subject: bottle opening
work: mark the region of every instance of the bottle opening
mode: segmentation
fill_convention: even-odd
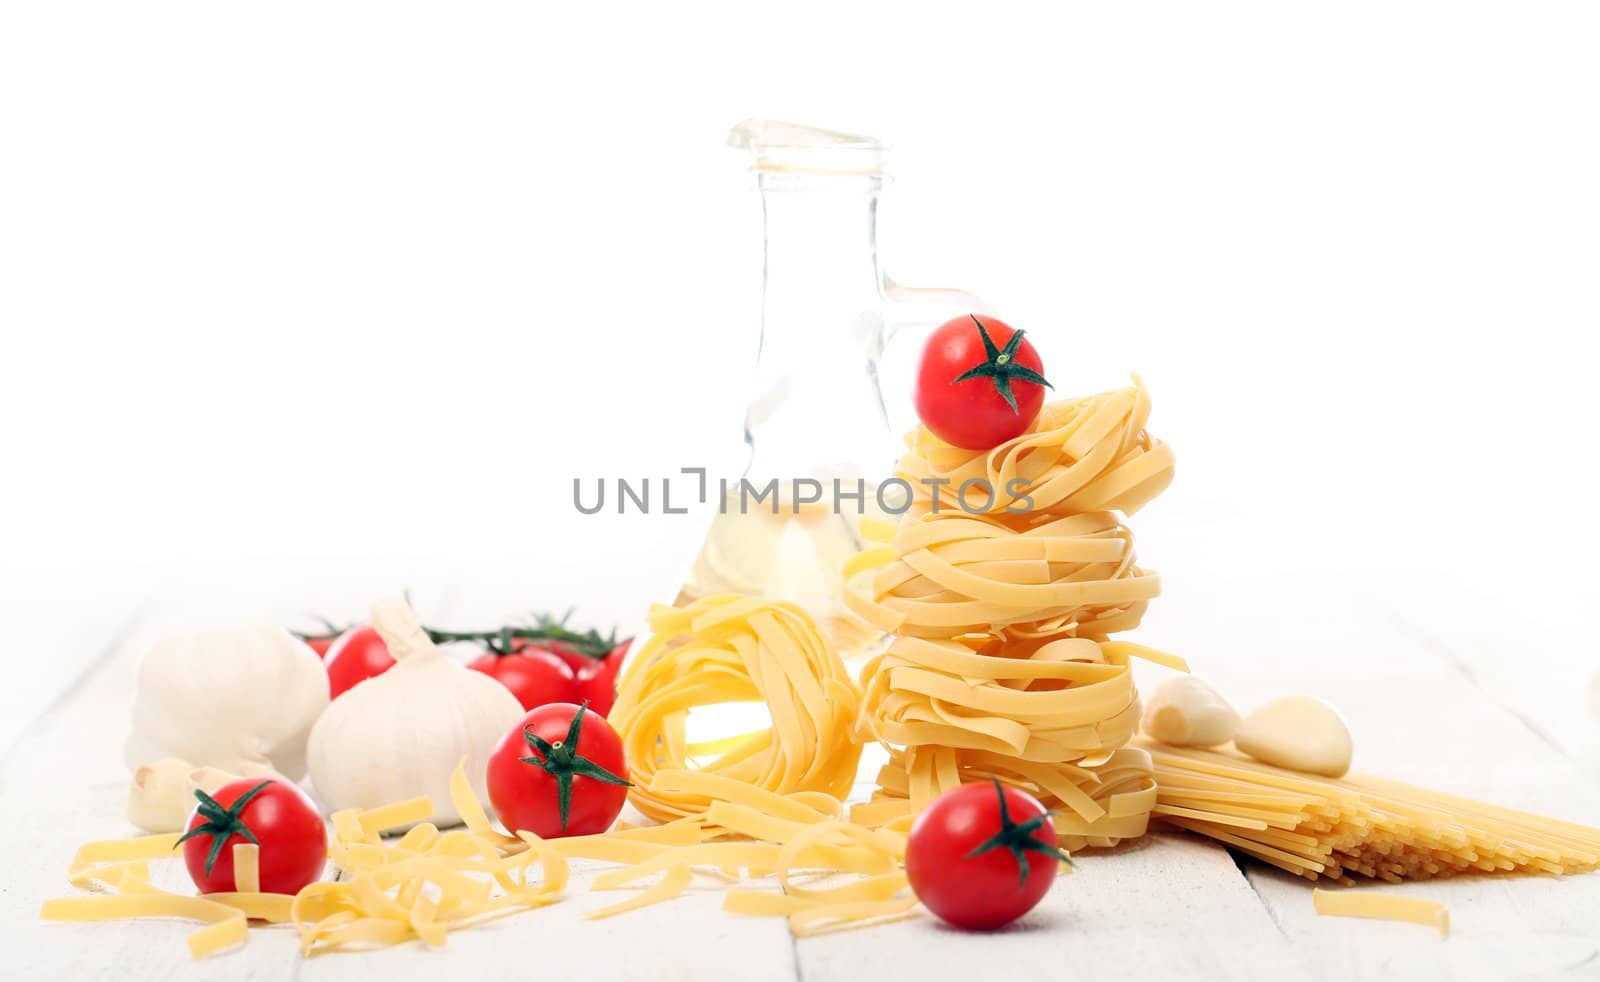
[[[749,152],[753,159],[753,169],[761,176],[763,188],[786,175],[862,177],[880,180],[885,176],[883,166],[888,148],[875,138],[788,122],[762,119],[749,119],[738,124],[730,132],[727,145]]]

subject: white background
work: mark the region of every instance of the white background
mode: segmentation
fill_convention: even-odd
[[[971,288],[1035,338],[1059,390],[1089,392],[1141,371],[1157,400],[1152,429],[1178,449],[1180,480],[1137,521],[1143,556],[1175,589],[1220,567],[1311,570],[1403,597],[1421,587],[1454,618],[1484,603],[1525,611],[1529,629],[1577,625],[1597,593],[1592,335],[1600,323],[1600,15],[1592,4],[755,5],[8,4],[0,14],[1,580],[9,619],[59,620],[117,593],[274,570],[312,582],[366,575],[492,577],[521,607],[580,605],[587,620],[625,622],[671,591],[689,543],[686,521],[574,515],[572,476],[654,473],[705,459],[736,443],[756,327],[757,200],[724,131],[754,114],[869,132],[897,147],[881,233],[885,265],[899,280]],[[1568,663],[1593,662],[1594,646],[1565,631]],[[1248,624],[1251,598],[1241,596],[1217,632]]]
[[[58,891],[68,843],[123,833],[121,742],[137,655],[167,622],[313,609],[348,620],[373,593],[412,586],[429,613],[466,618],[575,604],[584,623],[634,625],[650,600],[671,598],[693,542],[690,519],[575,515],[573,477],[659,475],[736,449],[758,314],[759,202],[725,132],[743,117],[764,116],[875,134],[896,146],[881,228],[884,265],[899,281],[970,288],[1034,339],[1061,394],[1089,393],[1142,373],[1156,400],[1152,430],[1177,450],[1177,482],[1130,523],[1165,589],[1136,638],[1184,655],[1244,709],[1290,690],[1328,697],[1352,720],[1358,768],[1600,826],[1600,726],[1589,693],[1600,655],[1594,341],[1600,311],[1600,5],[1576,3],[617,4],[74,2],[0,2],[0,796],[17,824],[0,901],[1,944],[28,978],[438,977],[438,960],[409,947],[374,961],[297,961],[291,933],[253,938],[246,951],[190,967],[175,924],[95,925],[93,934],[35,920],[37,901]],[[780,923],[726,920],[708,894],[638,915],[598,964],[584,900],[451,941],[451,961],[473,978],[504,973],[506,951],[572,952],[589,974],[638,976],[687,964],[683,939],[717,925],[716,963],[781,978],[956,974],[1000,961],[1039,973],[1079,960],[1136,978],[1228,972],[1242,979],[1545,976],[1594,967],[1596,879],[1418,883],[1414,894],[1449,902],[1458,936],[1438,945],[1417,927],[1316,917],[1303,885],[1184,837],[1160,835],[1085,865],[1040,911],[1066,930],[1009,933],[979,947],[924,920],[789,947]],[[138,606],[160,611],[114,637]]]

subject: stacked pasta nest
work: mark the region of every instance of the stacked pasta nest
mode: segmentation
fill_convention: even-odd
[[[913,435],[896,474],[913,489],[913,504],[897,525],[866,523],[866,534],[879,542],[851,562],[847,603],[858,615],[895,638],[888,651],[865,666],[859,730],[891,748],[872,801],[857,806],[851,817],[869,825],[904,825],[936,796],[964,783],[998,777],[1032,792],[1054,811],[1063,847],[1106,846],[1143,834],[1157,794],[1149,753],[1127,745],[1137,729],[1139,704],[1129,659],[1140,656],[1182,668],[1181,661],[1110,636],[1135,627],[1159,589],[1159,577],[1136,566],[1133,537],[1124,520],[1160,494],[1172,480],[1173,453],[1145,431],[1151,400],[1138,378],[1128,387],[1045,406],[1027,433],[986,452],[951,448],[923,429]]]

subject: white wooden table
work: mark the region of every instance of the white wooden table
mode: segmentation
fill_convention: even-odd
[[[0,857],[0,979],[346,979],[532,978],[785,980],[1034,978],[1137,979],[1167,978],[1286,979],[1600,977],[1600,877],[1472,879],[1383,887],[1443,901],[1451,907],[1452,937],[1411,925],[1316,916],[1307,883],[1235,856],[1207,841],[1161,831],[1111,852],[1085,854],[1036,911],[1007,931],[982,937],[947,930],[926,914],[883,927],[796,941],[781,921],[724,915],[715,890],[603,922],[584,921],[582,911],[611,899],[584,892],[594,866],[577,870],[568,902],[454,936],[444,952],[411,945],[379,952],[301,958],[289,929],[253,930],[247,947],[192,963],[182,940],[193,925],[176,922],[57,924],[36,920],[42,899],[71,894],[62,874],[75,847],[84,840],[132,834],[123,814],[127,777],[120,759],[137,657],[152,639],[175,627],[259,616],[290,622],[309,609],[347,617],[392,583],[369,580],[331,590],[233,582],[205,591],[101,603],[63,623],[58,610],[13,625],[46,668],[0,697],[0,786],[7,826]],[[1452,590],[1387,598],[1327,577],[1272,570],[1261,574],[1168,576],[1166,593],[1136,637],[1184,655],[1243,709],[1289,691],[1326,696],[1345,712],[1355,733],[1358,769],[1600,826],[1600,722],[1589,707],[1588,675],[1596,666],[1586,614],[1554,615],[1582,607],[1551,602],[1541,613]],[[530,601],[510,599],[506,583],[418,586],[412,592],[430,622],[492,623]],[[186,885],[180,863],[166,863],[156,873],[173,888]],[[1162,670],[1141,668],[1141,686],[1154,685]]]

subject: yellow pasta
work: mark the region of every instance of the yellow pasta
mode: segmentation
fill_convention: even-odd
[[[146,869],[148,861],[171,857],[181,833],[164,833],[130,839],[101,841],[86,843],[77,850],[69,866],[68,879],[74,885],[84,885],[91,881],[115,883],[124,871]]]
[[[1166,488],[1173,474],[1172,450],[1146,432],[1150,397],[1136,376],[1133,386],[1044,406],[1027,433],[988,451],[968,451],[945,444],[922,427],[914,433],[896,474],[913,489],[913,504],[891,536],[877,523],[862,532],[885,545],[868,548],[847,567],[847,605],[871,624],[902,637],[953,638],[973,634],[1044,640],[1066,636],[1103,637],[1138,625],[1148,602],[1159,593],[1159,578],[1135,566],[1132,534],[1117,516],[1133,514]]]
[[[652,637],[628,665],[611,719],[628,747],[633,804],[646,814],[684,830],[673,844],[609,835],[566,847],[581,855],[632,862],[595,878],[595,889],[619,889],[652,881],[635,897],[588,913],[602,918],[681,895],[697,872],[724,878],[731,871],[776,878],[783,895],[739,887],[727,893],[729,911],[787,917],[797,936],[907,914],[916,904],[901,871],[905,848],[904,831],[871,828],[841,820],[842,801],[855,779],[861,748],[854,731],[861,696],[838,657],[803,610],[792,605],[716,596],[680,609],[659,607],[651,612]],[[758,699],[767,702],[773,723],[769,730],[698,743],[687,741],[687,712],[696,707]],[[821,889],[799,883],[800,872],[860,877]],[[690,841],[689,830],[715,841]]]
[[[256,894],[260,892],[259,866],[260,846],[252,843],[239,843],[232,847],[235,889],[239,894]]]
[[[1353,875],[1395,882],[1468,873],[1512,872],[1566,874],[1600,870],[1600,830],[1363,775],[1334,779],[1275,767],[1231,751],[1178,748],[1141,740],[1154,763],[1158,790],[1154,813],[1167,823],[1214,839],[1307,879],[1354,883]]]
[[[1317,914],[1404,921],[1437,928],[1442,936],[1449,937],[1449,910],[1444,904],[1422,898],[1407,897],[1364,890],[1350,890],[1328,891],[1318,888],[1313,890],[1313,904]]]
[[[796,605],[729,596],[702,599],[684,608],[656,607],[651,612],[652,637],[629,661],[610,720],[624,740],[634,786],[628,796],[642,813],[659,821],[703,817],[715,797],[702,789],[677,790],[653,779],[661,771],[699,771],[732,784],[747,785],[781,796],[794,792],[819,792],[841,800],[854,783],[861,748],[852,735],[860,695],[838,656],[806,613]],[[708,746],[691,745],[687,737],[688,712],[697,707],[740,702],[766,703],[772,727],[720,740]]]
[[[544,842],[527,833],[508,836],[495,829],[460,765],[452,776],[450,794],[466,828],[444,832],[422,820],[435,810],[426,798],[332,815],[329,853],[342,877],[312,883],[292,897],[243,892],[198,898],[166,894],[147,885],[145,862],[171,853],[176,835],[84,846],[72,861],[71,880],[110,882],[119,895],[50,901],[42,911],[46,918],[82,920],[148,916],[183,916],[209,923],[189,940],[196,958],[241,942],[249,916],[296,925],[303,953],[390,945],[412,940],[443,946],[450,931],[559,900],[567,882],[567,857],[583,857],[623,864],[596,877],[595,889],[639,889],[633,897],[586,912],[591,919],[613,916],[679,897],[696,875],[773,877],[784,902],[779,909],[747,898],[759,892],[740,887],[729,894],[728,909],[787,917],[797,936],[906,916],[916,904],[903,875],[904,831],[866,827],[840,819],[861,751],[851,732],[860,699],[837,657],[798,608],[713,598],[685,611],[658,611],[658,640],[644,647],[634,670],[634,720],[672,752],[630,772],[647,811],[685,815],[661,825]],[[683,715],[693,706],[716,702],[729,696],[764,698],[773,706],[773,730],[697,745],[685,741]],[[235,847],[236,876],[244,887],[259,877],[257,849]],[[657,703],[639,680],[664,680],[673,699]],[[720,753],[710,767],[691,769],[695,754]],[[847,877],[847,882],[813,886],[818,876]],[[410,825],[403,837],[384,839],[385,830]],[[695,672],[707,666],[722,676],[709,681]]]
[[[907,914],[916,904],[902,871],[905,851],[904,832],[869,828],[839,819],[813,806],[815,796],[802,791],[784,795],[701,772],[661,772],[655,788],[692,788],[707,800],[705,823],[692,823],[701,834],[720,836],[719,841],[690,842],[679,832],[672,842],[622,838],[627,832],[587,838],[591,841],[558,840],[556,849],[571,841],[573,853],[630,864],[597,876],[594,889],[607,890],[644,886],[633,898],[589,911],[587,918],[604,918],[681,896],[697,873],[724,879],[724,871],[739,870],[752,877],[774,877],[781,894],[742,886],[727,890],[724,909],[743,914],[787,917],[796,936],[847,928]],[[859,877],[819,889],[801,882],[801,874]],[[626,841],[632,848],[618,849]]]
[[[1049,513],[967,515],[959,511],[908,513],[888,551],[872,553],[887,561],[881,568],[853,572],[845,596],[846,605],[869,623],[904,637],[954,638],[977,633],[1039,638],[1070,635],[1101,637],[1137,626],[1150,602],[1160,591],[1159,577],[1136,566],[1132,535],[1113,512],[1099,511],[1060,516]]]
[[[1120,518],[1143,507],[1171,482],[1173,453],[1145,431],[1151,401],[1137,377],[1131,387],[1045,406],[1026,434],[984,453],[947,446],[923,428],[913,434],[896,473],[914,489],[914,505],[893,529],[876,523],[862,531],[874,543],[847,565],[847,604],[865,620],[899,637],[864,669],[860,731],[891,748],[873,800],[851,809],[856,822],[902,829],[936,797],[966,783],[997,777],[1035,795],[1054,811],[1059,844],[1068,849],[1109,845],[1144,834],[1157,792],[1149,755],[1125,746],[1137,730],[1140,706],[1128,659],[1138,655],[1184,671],[1183,660],[1107,637],[1136,626],[1159,589],[1159,578],[1136,566],[1131,533]]]
[[[903,637],[865,668],[862,724],[872,736],[894,747],[889,764],[880,771],[875,801],[855,808],[851,817],[869,824],[905,823],[938,796],[964,783],[985,782],[993,775],[1031,793],[1055,811],[1059,843],[1066,849],[1108,845],[1143,834],[1157,793],[1149,756],[1124,747],[1137,728],[1139,704],[1129,665],[1129,655],[1142,655],[1182,668],[1181,660],[1134,645],[1065,637],[1038,646],[1026,657],[982,653],[1004,650],[996,640],[933,641]]]
[[[315,881],[293,896],[259,893],[259,846],[244,843],[233,847],[237,892],[185,897],[151,887],[144,863],[173,855],[176,834],[88,844],[79,850],[68,872],[73,884],[96,880],[112,888],[116,894],[46,901],[40,915],[50,920],[100,920],[139,917],[178,917],[202,921],[209,925],[189,937],[190,953],[199,958],[245,941],[248,918],[296,925],[303,952],[393,944],[415,939],[436,947],[445,943],[447,932],[557,900],[568,882],[565,854],[527,832],[511,838],[492,830],[459,765],[452,779],[453,799],[469,828],[445,833],[421,819],[435,813],[431,802],[421,799],[333,815],[329,854],[343,874],[339,881]],[[658,834],[653,832],[623,841],[671,841],[682,832]],[[380,834],[392,827],[413,826],[399,839],[385,843]],[[536,866],[543,872],[537,880],[531,873]]]
[[[1151,816],[1212,838],[1310,879],[1403,878],[1508,870],[1566,873],[1600,868],[1600,831],[1359,776],[1336,780],[1284,771],[1229,752],[1177,749],[1134,739],[1141,709],[1130,662],[1138,657],[1186,672],[1182,659],[1110,636],[1136,626],[1161,584],[1137,565],[1126,518],[1154,499],[1172,480],[1173,453],[1146,431],[1150,399],[1137,377],[1132,386],[1046,406],[1027,433],[989,452],[960,451],[919,430],[896,473],[916,489],[912,507],[899,523],[863,522],[869,546],[846,567],[849,607],[896,639],[853,680],[813,620],[797,605],[723,595],[650,611],[652,637],[629,659],[610,720],[626,744],[633,805],[659,824],[549,841],[497,829],[458,765],[449,792],[465,828],[443,831],[425,820],[436,811],[426,798],[332,814],[328,853],[340,877],[312,883],[292,897],[260,893],[260,849],[251,843],[233,848],[236,893],[184,897],[150,885],[148,863],[174,854],[176,834],[84,845],[67,873],[73,885],[99,884],[111,893],[47,901],[40,914],[57,921],[180,916],[204,924],[187,939],[196,958],[242,943],[251,919],[294,926],[303,954],[416,942],[440,948],[454,931],[562,900],[571,858],[613,864],[593,878],[593,889],[630,894],[584,911],[591,920],[616,916],[680,897],[698,878],[722,885],[728,912],[785,918],[797,938],[911,916],[917,906],[904,869],[909,825],[933,799],[964,784],[998,779],[1033,794],[1051,810],[1058,841],[1066,850],[1110,846],[1144,834]],[[1418,898],[1317,890],[1318,913],[1411,920],[1448,930],[1448,910]],[[764,704],[771,724],[751,732],[690,740],[690,715],[699,708],[732,703]],[[844,808],[868,739],[890,750],[871,800]],[[974,515],[956,505],[974,485],[992,490]],[[945,487],[942,508],[926,481]]]
[[[190,935],[188,943],[192,956],[197,959],[243,942],[247,931],[247,915],[234,907],[201,897],[175,895],[153,890],[108,896],[91,896],[48,900],[41,908],[40,917],[49,920],[72,921],[92,921],[147,917],[178,917],[208,923],[207,927]]]
[[[869,662],[863,672],[863,724],[874,738],[892,744],[911,747],[930,745],[991,752],[1037,762],[1073,761],[1125,745],[1138,728],[1139,704],[1127,656],[1149,650],[1134,646],[1113,647],[1082,638],[1059,638],[1024,653],[1012,645],[1001,655],[999,646],[987,640],[941,641],[899,638],[885,654]]]
[[[942,506],[957,511],[959,490],[970,481],[984,482],[970,487],[963,500],[974,510],[986,502],[976,496],[980,487],[993,488],[994,498],[987,510],[997,512],[1019,508],[1062,515],[1114,510],[1132,516],[1171,483],[1175,459],[1169,447],[1146,432],[1152,402],[1141,380],[1135,375],[1131,386],[1073,400],[1064,400],[1046,404],[1026,433],[985,452],[951,447],[920,426],[910,439],[910,450],[899,462],[896,475],[912,485],[918,505],[931,508],[936,486]]]

